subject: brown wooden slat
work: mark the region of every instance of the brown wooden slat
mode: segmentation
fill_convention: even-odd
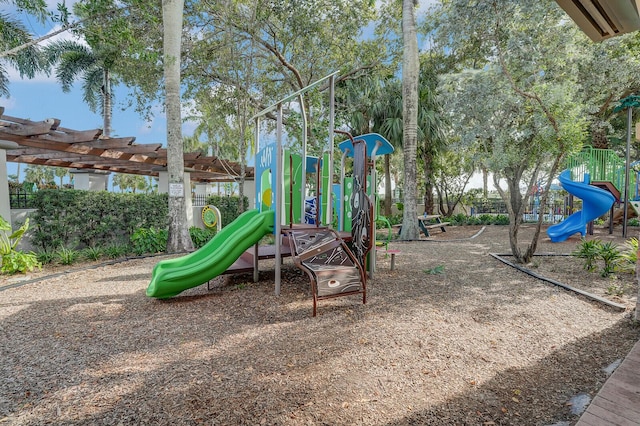
[[[47,140],[56,142],[71,143],[75,143],[90,142],[99,138],[103,131],[99,129],[94,129],[82,131],[63,132],[58,129],[58,131],[52,131],[46,134],[40,135],[39,138],[43,140]]]
[[[23,137],[28,136],[43,135],[48,133],[55,129],[59,123],[59,120],[53,119],[49,119],[44,121],[39,122],[17,123],[3,123],[2,130],[4,132],[9,132],[15,136],[21,136]]]
[[[640,419],[640,407],[636,406],[633,401],[625,398],[618,398],[614,401],[604,398],[603,396],[597,395],[591,403],[603,409],[621,413],[622,415],[631,419]]]
[[[590,405],[591,410],[590,408],[589,412],[593,415],[606,421],[606,424],[610,425],[627,426],[636,426],[640,423],[629,419],[619,414],[620,410],[612,411],[601,408],[603,407],[595,406],[592,409]]]
[[[583,414],[580,419],[576,426],[579,424],[581,426],[609,426],[611,425],[601,418],[598,417],[593,414],[587,412],[587,413]]]
[[[22,147],[14,150],[7,150],[7,160],[19,163],[88,169],[115,171],[123,173],[158,176],[158,171],[152,168],[167,167],[167,150],[160,144],[141,144],[133,145],[134,137],[100,139],[102,131],[98,129],[79,131],[60,127],[60,120],[53,118],[38,122],[3,115],[4,110],[0,109],[0,139],[18,143]],[[229,182],[235,180],[228,173],[240,173],[240,164],[225,161],[196,152],[184,154],[186,168],[192,168],[191,175],[193,180],[212,182]],[[253,168],[247,166],[245,175],[249,178],[253,177]]]
[[[124,148],[130,146],[135,141],[135,137],[127,137],[125,138],[118,138],[92,139],[87,142],[74,142],[75,145],[94,147],[109,149],[115,149]]]
[[[605,425],[640,426],[640,371],[638,359],[640,355],[640,341],[631,350],[625,359],[604,384],[576,425],[582,426]]]

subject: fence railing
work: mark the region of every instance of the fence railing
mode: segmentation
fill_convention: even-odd
[[[33,196],[33,192],[28,191],[21,187],[9,187],[9,193],[10,209],[20,209],[33,208],[33,202],[32,200]]]
[[[591,182],[598,181],[611,182],[624,196],[625,164],[625,160],[620,157],[614,151],[607,149],[597,149],[589,146],[584,148],[581,152],[571,157],[567,161],[566,168],[571,170],[572,180],[579,181],[583,181],[585,173],[589,173]],[[636,178],[636,172],[630,171],[629,178],[628,193],[631,199],[635,198]]]

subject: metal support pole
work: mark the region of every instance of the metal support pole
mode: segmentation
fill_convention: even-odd
[[[330,148],[329,154],[329,165],[328,169],[329,179],[327,193],[327,210],[325,218],[325,222],[327,226],[332,226],[333,220],[333,175],[334,169],[333,165],[334,153],[334,132],[335,122],[334,118],[335,114],[335,75],[331,75],[329,78],[329,141]]]
[[[281,220],[282,210],[281,206],[282,202],[283,181],[282,164],[282,127],[283,123],[282,114],[282,102],[277,107],[276,146],[276,178],[271,180],[278,186],[272,186],[276,193],[275,202],[275,278],[275,295],[279,296],[281,285],[281,241],[282,231]]]
[[[340,190],[340,195],[341,199],[339,201],[340,208],[342,213],[339,221],[338,228],[339,231],[344,231],[344,224],[346,219],[345,210],[345,202],[344,204],[345,196],[345,187],[344,183],[345,179],[345,161],[347,156],[350,150],[346,148],[342,155],[341,160],[341,167]]]
[[[629,184],[630,162],[631,127],[632,129],[632,113],[633,115],[632,107],[628,107],[628,117],[627,128],[628,126],[626,149],[625,174],[624,187],[624,200],[623,223],[623,237],[626,238],[627,236],[627,225],[628,215],[629,195],[628,190]]]
[[[300,94],[298,100],[300,105],[300,109],[302,118],[302,146],[301,175],[302,183],[300,187],[301,195],[301,220],[304,224],[305,218],[305,206],[306,184],[306,159],[308,151],[307,148],[307,132],[308,126],[306,110],[304,102],[303,94]],[[292,202],[293,204],[293,194],[291,194]],[[293,179],[293,175],[291,178]]]
[[[374,242],[374,250],[370,253],[369,272],[370,278],[373,278],[376,270],[376,249],[375,245],[376,237],[375,233],[376,231],[376,224],[375,222],[377,218],[376,216],[377,210],[377,197],[376,170],[375,165],[377,152],[381,145],[378,141],[375,146],[372,150],[370,158],[371,168],[370,174],[371,178],[371,199],[373,203],[373,216],[371,219],[373,222],[372,230],[373,228],[373,234],[371,237]]]

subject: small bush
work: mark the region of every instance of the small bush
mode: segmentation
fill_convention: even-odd
[[[116,243],[105,247],[104,252],[107,257],[111,259],[116,259],[124,257],[129,253],[129,246],[125,244],[120,244]]]
[[[32,271],[36,268],[41,269],[41,264],[33,252],[12,251],[9,253],[2,256],[2,265],[0,269],[0,272],[4,274],[24,273],[30,271]]]
[[[56,259],[59,264],[64,265],[71,265],[75,263],[80,257],[80,253],[78,250],[67,248],[63,246],[59,246],[61,247],[57,250],[56,250],[54,254]]]
[[[141,255],[147,253],[154,253],[165,252],[166,250],[168,238],[168,229],[144,228],[140,228],[134,232],[130,239],[133,252],[137,255]]]
[[[497,215],[496,215],[494,219],[494,223],[497,225],[509,225],[510,222],[509,219],[508,215],[504,215],[501,214]]]
[[[465,225],[467,222],[467,216],[461,213],[457,214],[454,214],[446,220],[448,221],[453,225]]]
[[[606,277],[615,271],[619,266],[623,256],[617,246],[611,242],[604,243],[598,239],[588,240],[583,239],[576,250],[571,255],[584,259],[583,269],[594,272],[597,268],[596,262],[600,259],[605,263],[601,271],[601,276]]]
[[[600,274],[604,277],[606,277],[613,273],[621,257],[621,253],[616,245],[610,242],[608,242],[601,245],[599,254],[601,259],[604,261],[604,267]]]
[[[477,218],[480,224],[489,225],[493,223],[494,221],[494,216],[489,214],[482,214],[478,216],[477,217]]]
[[[35,254],[38,261],[42,264],[50,264],[54,261],[56,257],[55,255],[55,251],[54,251],[47,249],[42,249],[35,253]]]
[[[638,243],[638,239],[634,237],[626,241],[621,251],[621,256],[618,262],[617,269],[623,272],[628,273],[635,274],[636,270],[637,261]]]
[[[596,268],[596,262],[599,257],[600,248],[602,243],[599,239],[587,240],[583,239],[576,250],[570,254],[579,258],[584,259],[584,264],[582,268],[588,271],[594,271]]]
[[[23,273],[31,271],[35,268],[41,268],[41,265],[36,256],[33,252],[26,253],[15,249],[29,226],[29,219],[16,231],[11,233],[12,227],[4,218],[0,216],[0,272],[7,274],[13,274],[17,272]]]
[[[103,250],[97,247],[86,247],[82,252],[82,256],[86,259],[92,261],[96,261],[100,259],[103,255]]]
[[[208,242],[216,235],[216,230],[210,229],[204,229],[196,227],[190,227],[189,230],[190,236],[195,248],[198,249],[205,245]]]

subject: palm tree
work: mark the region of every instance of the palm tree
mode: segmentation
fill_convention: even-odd
[[[42,69],[42,59],[38,47],[34,45],[29,45],[13,54],[4,56],[0,59],[0,96],[4,96],[8,97],[10,93],[8,87],[9,80],[7,70],[4,65],[8,64],[16,68],[19,72],[21,77],[33,78],[38,71]],[[32,36],[24,25],[16,19],[6,14],[0,13],[0,51],[4,52],[32,41]],[[0,4],[7,2],[0,0]]]
[[[188,231],[185,198],[185,192],[189,189],[184,180],[184,156],[181,130],[180,87],[181,42],[184,0],[163,0],[162,7],[164,36],[163,43],[163,63],[165,83],[165,104],[167,129],[169,193],[169,237],[166,250],[171,253],[193,250],[193,245]]]
[[[363,76],[355,80],[347,80],[342,84],[341,89],[337,98],[345,120],[349,125],[352,135],[359,135],[372,132],[377,132],[384,135],[395,148],[401,147],[402,130],[401,107],[401,90],[394,90],[398,85],[398,80],[389,74],[381,72]],[[384,215],[388,217],[391,213],[391,188],[390,157],[388,153],[384,158],[383,166],[385,185],[384,208]],[[395,117],[399,119],[400,131],[393,133],[396,129],[390,124]]]
[[[54,172],[52,167],[37,165],[30,165],[25,168],[25,181],[33,183],[40,187],[49,183],[54,180]]]
[[[418,151],[423,161],[425,186],[424,199],[425,212],[433,213],[435,205],[433,197],[435,176],[434,166],[436,157],[446,146],[446,141],[444,130],[445,125],[436,94],[438,79],[438,66],[441,62],[442,58],[437,55],[429,54],[422,56],[420,71],[418,125]]]
[[[402,88],[403,98],[403,141],[404,163],[404,186],[405,184],[403,219],[401,234],[401,239],[416,239],[420,236],[417,221],[416,190],[416,165],[418,118],[418,92],[419,70],[419,53],[417,43],[417,35],[415,13],[417,5],[417,0],[403,0],[402,20],[403,46]]]
[[[48,65],[56,68],[56,78],[62,85],[63,92],[69,92],[78,77],[82,78],[83,99],[93,112],[99,112],[103,117],[103,136],[110,136],[112,124],[112,89],[113,77],[111,72],[115,59],[114,49],[104,46],[98,49],[93,49],[86,45],[70,40],[60,40],[52,43],[45,47],[44,51]]]
[[[60,179],[60,183],[58,187],[63,188],[63,179],[64,177],[69,175],[69,172],[67,168],[61,167],[55,167],[53,170],[54,175]]]

